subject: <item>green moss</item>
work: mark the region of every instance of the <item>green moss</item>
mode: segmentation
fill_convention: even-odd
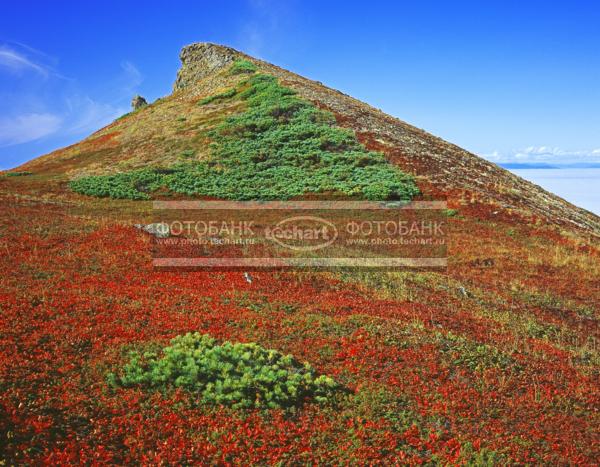
[[[337,127],[334,116],[297,97],[294,91],[279,84],[273,75],[257,74],[240,84],[236,90],[218,95],[235,95],[247,105],[245,111],[227,118],[210,133],[212,158],[206,162],[189,163],[177,166],[168,174],[160,174],[148,169],[100,178],[81,179],[70,185],[75,191],[96,196],[129,197],[136,199],[146,199],[150,191],[162,187],[188,195],[202,195],[226,199],[247,200],[288,199],[310,193],[329,193],[372,200],[404,200],[419,193],[413,179],[387,162],[383,154],[368,151],[358,141],[353,131]]]
[[[143,355],[136,354],[124,368],[121,376],[109,375],[108,379],[114,385],[127,387],[136,386],[158,389],[173,387],[182,388],[197,394],[204,403],[232,406],[234,408],[283,408],[296,407],[309,400],[325,402],[340,388],[330,377],[317,375],[314,369],[307,363],[300,363],[288,355],[284,355],[275,350],[267,350],[254,343],[237,343],[225,342],[220,344],[212,337],[194,332],[173,339],[170,346],[164,348],[161,355],[150,352]]]

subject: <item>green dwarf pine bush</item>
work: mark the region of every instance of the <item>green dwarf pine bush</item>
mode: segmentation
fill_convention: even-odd
[[[246,104],[246,111],[228,117],[209,134],[213,142],[211,146],[212,158],[208,161],[180,164],[167,173],[145,169],[122,174],[79,179],[71,184],[72,189],[83,194],[118,198],[147,199],[150,192],[163,187],[178,193],[239,200],[262,200],[285,199],[302,196],[306,193],[331,193],[372,200],[409,200],[419,192],[412,178],[387,162],[383,154],[369,151],[358,142],[353,131],[337,127],[334,116],[297,97],[294,91],[280,85],[274,75],[254,74],[235,89],[212,97],[217,98],[236,96]]]
[[[300,363],[291,356],[272,350],[265,349],[254,343],[237,343],[225,342],[221,344],[207,334],[189,333],[172,339],[170,346],[164,348],[161,355],[155,353],[135,354],[124,368],[121,376],[109,375],[108,379],[114,384],[126,387],[139,386],[156,389],[181,388],[198,394],[203,403],[230,406],[237,409],[250,408],[285,408],[296,407],[309,400],[325,403],[340,388],[331,377],[316,374],[315,370],[307,363]]]
[[[253,73],[257,71],[257,67],[253,63],[248,60],[242,59],[237,59],[232,65],[229,71],[231,75],[234,75],[248,73]]]

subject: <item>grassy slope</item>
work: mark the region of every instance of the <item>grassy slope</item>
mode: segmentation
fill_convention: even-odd
[[[122,200],[99,200],[70,193],[67,186],[69,176],[138,167],[164,153],[167,161],[176,161],[183,150],[194,149],[198,161],[207,155],[204,136],[223,116],[237,110],[227,101],[198,106],[196,101],[232,87],[238,78],[221,76],[203,83],[193,96],[180,92],[111,125],[84,142],[23,166],[34,175],[0,179],[0,260],[3,271],[0,282],[0,457],[15,462],[82,462],[237,461],[241,463],[287,461],[317,462],[334,457],[352,463],[399,460],[441,462],[507,460],[518,463],[591,464],[597,461],[600,393],[599,319],[600,283],[599,241],[588,232],[563,225],[560,230],[512,210],[502,209],[467,190],[456,192],[422,179],[421,189],[433,196],[447,196],[459,215],[451,218],[448,274],[416,272],[390,273],[256,273],[251,285],[238,273],[167,273],[151,270],[149,238],[128,225],[150,219],[148,203]],[[277,411],[266,414],[198,406],[184,392],[149,393],[133,388],[110,391],[104,377],[128,361],[127,350],[153,344],[165,345],[171,337],[190,331],[206,332],[220,339],[251,341],[297,356],[356,391],[338,407],[308,406],[292,419]]]
[[[330,193],[373,200],[410,199],[419,193],[413,179],[388,162],[384,154],[368,151],[358,142],[354,132],[337,127],[334,116],[297,97],[294,91],[280,85],[273,75],[255,73],[256,69],[249,61],[235,61],[227,72],[234,74],[240,67],[249,77],[236,87],[200,100],[198,104],[202,106],[216,102],[236,100],[244,103],[244,110],[226,118],[208,135],[211,141],[210,157],[206,160],[194,160],[195,149],[188,149],[183,152],[179,163],[165,163],[161,167],[140,169],[117,174],[81,177],[71,182],[70,187],[78,193],[94,196],[127,199],[148,199],[160,190],[190,195],[201,195],[227,199],[245,200],[252,199],[285,199],[317,193]]]

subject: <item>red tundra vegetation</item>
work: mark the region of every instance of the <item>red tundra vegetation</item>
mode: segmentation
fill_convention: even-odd
[[[86,217],[65,203],[44,202],[4,193],[0,209],[2,257],[0,343],[0,435],[3,458],[16,463],[258,463],[325,462],[335,459],[345,463],[444,463],[491,462],[592,464],[598,460],[598,391],[597,250],[564,237],[548,243],[553,234],[540,230],[537,237],[524,237],[521,224],[490,224],[462,217],[452,218],[451,261],[447,274],[419,272],[253,272],[249,283],[241,272],[164,272],[151,268],[150,236],[124,224],[133,202],[113,202],[115,220],[105,217],[107,210]],[[193,395],[180,390],[157,392],[134,388],[111,388],[105,376],[123,366],[130,350],[166,344],[172,337],[194,331],[233,341],[252,342],[293,355],[349,388],[351,392],[330,406],[307,404],[299,412],[242,410],[199,404]],[[483,257],[494,258],[494,266],[481,266]]]

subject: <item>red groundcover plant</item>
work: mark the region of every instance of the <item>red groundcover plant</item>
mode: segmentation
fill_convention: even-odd
[[[0,257],[3,270],[12,273],[0,275],[0,456],[10,463],[305,463],[327,462],[337,458],[342,463],[454,463],[504,461],[512,463],[593,464],[597,459],[598,376],[587,362],[551,341],[523,335],[519,323],[504,325],[481,311],[476,300],[465,302],[447,286],[450,282],[428,283],[417,272],[405,275],[418,298],[383,295],[385,283],[367,288],[354,281],[382,280],[383,276],[345,277],[319,273],[255,272],[250,284],[239,271],[174,273],[151,269],[149,237],[134,228],[73,216],[61,205],[35,206],[7,200],[0,206],[3,242],[10,252]],[[144,385],[110,387],[105,376],[112,371],[119,378],[135,352],[155,351],[158,362],[172,339],[190,332],[206,333],[219,342],[253,343],[309,363],[317,375],[327,375],[352,392],[333,405],[309,400],[295,413],[284,409],[235,409],[228,404],[199,403],[198,393],[176,385],[160,391]],[[546,316],[547,310],[522,307],[519,316],[539,316],[568,332],[569,318]],[[478,224],[472,241],[499,234]]]

